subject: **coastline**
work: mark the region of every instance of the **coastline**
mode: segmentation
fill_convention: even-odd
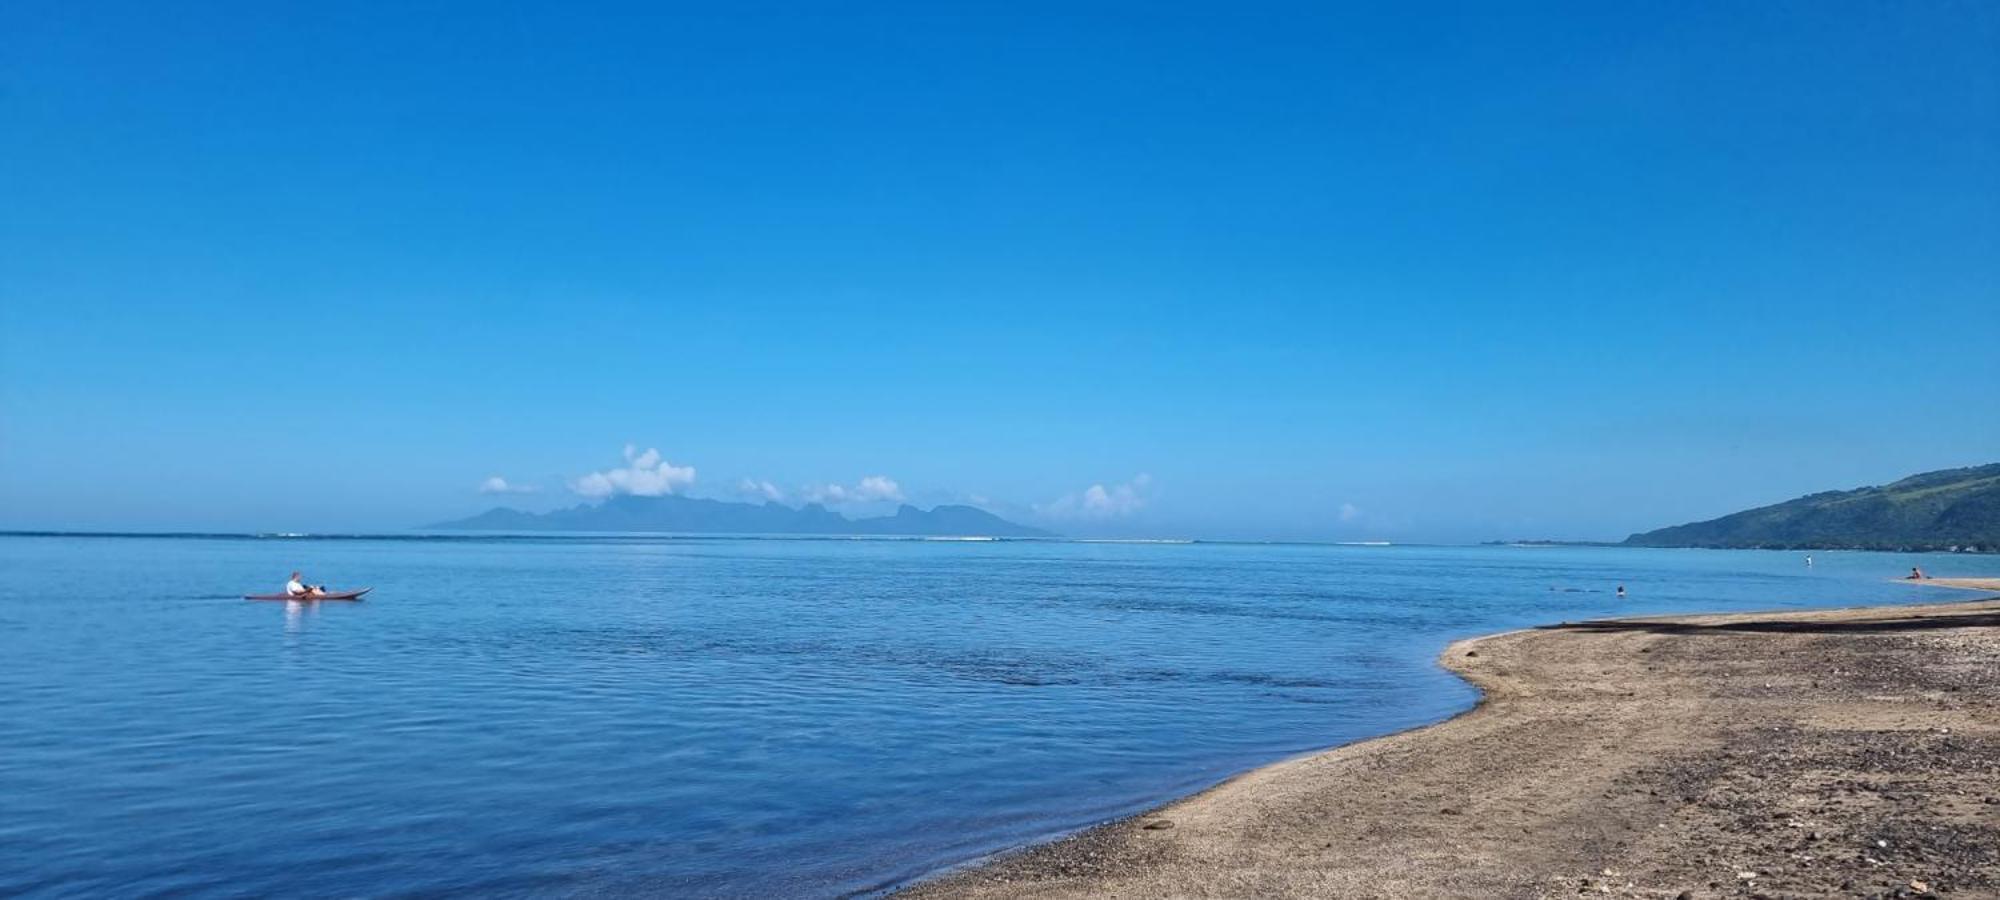
[[[2000,594],[2000,578],[1928,578],[1910,582],[1915,585],[1979,591]]]
[[[1268,765],[1156,809],[909,885],[898,897],[1577,896],[1680,897],[2000,893],[2000,597],[1925,605],[1608,620],[1557,625],[1459,640],[1440,661],[1482,691],[1476,707],[1443,722]],[[1936,578],[1934,586],[1993,591],[2000,581]]]

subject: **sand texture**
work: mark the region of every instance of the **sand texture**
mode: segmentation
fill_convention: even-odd
[[[1262,768],[1160,809],[913,886],[915,897],[1752,897],[1945,895],[2000,898],[2000,599],[1923,606],[1574,623],[1459,642],[1443,660],[1486,693],[1479,708],[1444,723]]]

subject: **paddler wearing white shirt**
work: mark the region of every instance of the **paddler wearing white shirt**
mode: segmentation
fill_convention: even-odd
[[[285,587],[285,594],[296,597],[323,593],[323,588],[316,586],[309,586],[302,583],[301,578],[302,572],[293,571]]]

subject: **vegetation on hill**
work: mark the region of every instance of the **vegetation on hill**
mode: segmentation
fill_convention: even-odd
[[[1819,493],[1710,520],[1675,526],[1633,535],[1624,542],[1631,546],[1804,549],[1941,550],[2000,552],[2000,463],[1982,466],[1938,471],[1908,477],[1888,485]]]

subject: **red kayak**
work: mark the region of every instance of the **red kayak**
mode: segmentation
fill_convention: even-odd
[[[298,601],[302,602],[327,600],[336,601],[358,601],[373,588],[363,588],[356,591],[328,592],[315,594],[291,595],[283,593],[258,595],[244,595],[245,600]]]

